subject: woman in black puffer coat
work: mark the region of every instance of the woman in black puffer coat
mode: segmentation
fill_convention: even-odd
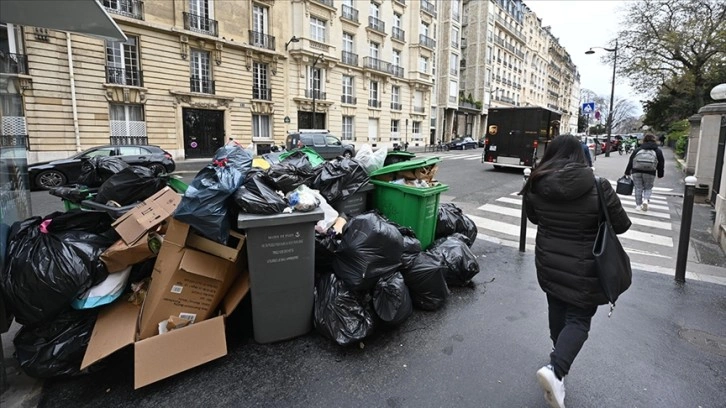
[[[538,226],[536,241],[535,258],[538,281],[548,300],[550,335],[555,347],[550,355],[551,364],[537,371],[538,381],[545,391],[545,397],[551,407],[564,407],[564,388],[563,379],[588,336],[591,319],[599,305],[608,303],[596,274],[592,251],[599,223],[599,200],[595,186],[596,180],[591,168],[587,166],[580,142],[576,137],[562,134],[549,143],[541,162],[533,171],[522,191],[528,219]],[[628,230],[631,223],[616,194],[607,179],[599,179],[615,232],[621,234]]]

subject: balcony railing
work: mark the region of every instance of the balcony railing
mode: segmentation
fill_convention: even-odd
[[[413,109],[415,113],[425,113],[425,107],[415,106]]]
[[[368,106],[370,107],[377,108],[381,108],[382,104],[380,100],[373,99],[369,99],[368,102]]]
[[[348,104],[357,104],[357,99],[355,96],[349,95],[342,95],[341,98],[341,103]]]
[[[369,68],[381,72],[390,74],[391,72],[390,68],[391,64],[388,62],[381,60],[377,58],[369,57],[363,57],[363,64],[364,68]]]
[[[406,3],[406,1],[404,0],[393,0],[393,1],[402,5],[405,5]]]
[[[385,23],[381,20],[375,17],[371,16],[369,16],[369,20],[368,27],[376,31],[383,33],[385,33]]]
[[[326,93],[319,90],[313,89],[306,89],[305,92],[305,96],[306,98],[322,100],[328,99],[326,97]]]
[[[137,0],[103,0],[103,6],[111,13],[112,13],[136,19],[143,20],[143,1]]]
[[[423,34],[420,34],[419,39],[419,44],[423,46],[433,50],[436,46],[436,42],[434,39],[427,36]]]
[[[341,13],[341,17],[354,22],[358,22],[359,20],[359,11],[356,9],[348,5],[343,4],[342,7]]]
[[[333,0],[313,0],[316,2],[322,4],[331,8],[334,8],[334,5]]]
[[[146,126],[145,122],[140,122],[140,125],[143,125],[144,132],[144,136],[128,135],[110,135],[110,145],[149,145],[148,136],[145,135],[146,131]],[[127,122],[119,121],[111,121],[113,126],[113,122],[123,122],[124,126]],[[129,124],[133,124],[135,122],[129,122]]]
[[[272,95],[271,91],[272,89],[268,87],[264,87],[254,86],[253,85],[252,92],[253,99],[262,100],[266,100],[271,101],[272,99]]]
[[[392,27],[392,38],[397,40],[404,41],[405,41],[405,31],[402,29],[398,27]]]
[[[397,65],[391,64],[389,68],[390,68],[390,73],[395,76],[401,78],[405,77],[404,76],[404,71],[403,67]]]
[[[249,40],[251,45],[258,47],[264,48],[275,51],[275,37],[258,31],[249,30]]]
[[[0,50],[0,73],[9,74],[28,74],[27,60],[27,56],[23,54],[6,53]]]
[[[434,17],[437,17],[435,4],[432,3],[426,0],[422,0],[420,4],[421,4],[421,10],[428,13],[429,14]]]
[[[358,66],[358,55],[354,53],[346,51],[342,51],[341,54],[341,62],[348,65]]]
[[[143,86],[143,78],[142,71],[135,68],[119,68],[106,66],[106,82],[110,84],[115,84],[131,86]]]
[[[192,76],[190,79],[190,88],[191,92],[210,94],[215,94],[215,83],[213,80],[196,77]]]
[[[214,36],[218,36],[218,21],[201,16],[185,12],[183,12],[184,24],[185,29],[197,32]]]
[[[391,102],[391,104],[390,105],[392,110],[402,110],[402,104],[397,102]]]

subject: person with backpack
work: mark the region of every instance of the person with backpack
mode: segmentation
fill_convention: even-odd
[[[664,157],[662,151],[658,146],[656,136],[652,134],[646,134],[640,147],[636,148],[630,157],[628,164],[625,171],[626,177],[632,175],[636,205],[636,210],[643,211],[647,211],[654,184],[655,177],[662,178],[664,175]]]

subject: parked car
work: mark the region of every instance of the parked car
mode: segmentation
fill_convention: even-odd
[[[587,145],[591,152],[591,154],[594,153],[594,155],[598,155],[602,153],[603,151],[603,147],[599,139],[594,137],[585,136],[583,139]]]
[[[353,157],[355,154],[355,148],[352,144],[344,143],[337,137],[331,134],[326,130],[297,130],[299,131],[289,132],[286,141],[286,149],[289,150],[306,146],[314,150],[325,159],[332,159],[339,156],[348,157]]]
[[[485,137],[481,137],[478,141],[478,147],[485,147],[485,141],[486,141]]]
[[[464,150],[477,148],[478,144],[479,143],[470,137],[460,137],[451,140],[447,145],[449,150],[458,149]]]
[[[137,165],[147,167],[157,174],[174,172],[175,168],[175,163],[171,154],[157,146],[149,145],[106,145],[91,148],[68,158],[32,164],[28,168],[31,188],[36,189],[47,189],[68,184],[75,184],[79,178],[84,161],[96,156],[117,156],[130,165]]]

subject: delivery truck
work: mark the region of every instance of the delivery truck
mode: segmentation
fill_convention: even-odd
[[[527,168],[534,168],[543,155],[547,145],[551,139],[558,135],[561,117],[561,113],[542,107],[515,107],[511,108],[490,108],[487,122],[484,151],[482,157],[482,162],[493,165],[496,170],[502,167]]]

